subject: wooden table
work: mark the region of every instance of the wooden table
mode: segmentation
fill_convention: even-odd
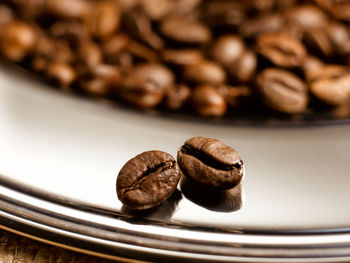
[[[49,245],[27,238],[5,231],[0,228],[0,263],[98,263],[111,263],[116,261],[111,261],[75,252],[61,248]]]

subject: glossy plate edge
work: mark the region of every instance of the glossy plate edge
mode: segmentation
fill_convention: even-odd
[[[31,194],[21,192],[10,186],[15,184],[11,182],[6,186],[0,185],[0,227],[13,232],[51,244],[78,251],[115,260],[132,262],[139,261],[151,261],[204,262],[348,262],[350,258],[350,233],[332,233],[302,235],[282,234],[278,235],[264,234],[230,233],[218,229],[204,230],[191,227],[171,225],[135,224],[118,215],[98,213],[88,209],[81,210],[51,201],[41,194],[41,198]]]

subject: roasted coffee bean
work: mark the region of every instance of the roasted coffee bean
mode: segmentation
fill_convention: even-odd
[[[213,84],[221,84],[225,82],[226,80],[226,74],[222,66],[220,66],[220,64],[208,60],[204,60],[194,65],[189,65],[185,67],[184,72],[184,76],[188,81],[196,83]]]
[[[306,4],[307,5],[303,5],[295,6],[295,7],[288,10],[286,14],[287,23],[297,26],[302,30],[304,31],[313,28],[321,28],[326,26],[328,22],[328,18],[327,16],[321,9],[314,5]]]
[[[92,36],[103,40],[108,39],[113,36],[113,35],[118,29],[120,24],[121,16],[121,10],[119,6],[117,1],[109,0],[103,0],[95,3],[95,4],[91,9],[89,16],[87,18],[87,24]]]
[[[325,103],[331,105],[337,105],[345,103],[350,100],[350,68],[344,66],[336,65],[327,65],[320,69],[315,72],[312,76],[309,84],[311,92],[319,99]]]
[[[270,13],[268,14],[263,14],[259,16],[248,19],[239,27],[239,31],[242,36],[252,38],[264,33],[276,33],[281,31],[285,24],[285,20],[282,14],[278,13]]]
[[[163,49],[164,45],[163,41],[155,32],[152,27],[150,19],[143,13],[138,10],[134,10],[124,14],[124,21],[125,21],[124,25],[127,31],[130,35],[148,45],[154,49],[159,50]]]
[[[157,20],[161,19],[170,13],[174,7],[175,3],[175,1],[169,0],[140,0],[140,4],[145,14],[153,20]]]
[[[225,35],[218,38],[213,47],[212,53],[213,59],[222,64],[226,66],[228,66],[236,62],[242,54],[245,49],[245,46],[241,38],[237,36],[233,35]]]
[[[66,89],[76,80],[77,75],[73,67],[66,63],[62,62],[53,62],[48,66],[47,73],[48,77],[53,80],[59,84],[61,88]]]
[[[92,96],[99,97],[106,97],[111,94],[111,90],[117,90],[117,86],[120,84],[122,77],[120,70],[118,67],[112,65],[102,64],[92,66],[89,70],[90,70],[89,74],[85,77],[80,79],[79,86],[83,91]]]
[[[116,185],[118,198],[124,205],[130,208],[139,210],[152,208],[167,200],[176,189],[182,174],[180,169],[174,158],[167,153],[159,151],[149,151],[140,154],[128,161],[119,172]]]
[[[196,64],[203,60],[203,56],[201,52],[199,50],[191,49],[167,49],[162,52],[162,58],[165,63],[167,63],[180,66],[186,66]]]
[[[191,95],[191,91],[189,87],[187,85],[183,84],[177,84],[167,90],[165,96],[164,103],[167,108],[172,110],[176,110],[182,107],[185,102],[189,99]]]
[[[0,3],[0,37],[3,31],[3,26],[4,26],[10,22],[12,21],[13,17],[13,13],[11,9],[5,5],[1,5]]]
[[[241,182],[244,175],[244,165],[238,153],[232,148],[226,145],[222,142],[216,139],[200,137],[194,137],[194,138],[187,140],[183,146],[178,150],[177,159],[180,167],[185,176],[208,187],[221,190],[233,188]]]
[[[302,65],[301,66],[302,69],[306,79],[308,80],[309,79],[321,69],[324,65],[324,64],[321,60],[316,57],[312,56],[307,56],[304,60]]]
[[[346,25],[340,23],[332,22],[327,25],[325,29],[327,32],[329,38],[333,46],[335,51],[340,55],[348,55],[350,52],[350,33]]]
[[[223,116],[226,112],[227,108],[227,104],[224,98],[218,91],[215,87],[208,85],[202,85],[195,88],[192,93],[192,104],[194,108],[198,115],[206,117],[218,117]]]
[[[258,75],[257,80],[257,85],[260,92],[263,97],[264,101],[268,106],[277,111],[285,113],[292,114],[303,112],[306,108],[308,103],[308,98],[306,85],[303,82],[299,77],[292,73],[287,71],[275,68],[268,68],[263,71]]]
[[[257,42],[257,46],[258,52],[276,65],[282,67],[296,67],[301,65],[307,53],[302,43],[295,39],[285,34],[263,34],[258,37]]]
[[[205,27],[201,22],[189,20],[187,17],[175,16],[171,16],[167,17],[161,22],[160,29],[163,35],[172,40],[184,43],[197,44],[204,44],[208,42],[211,38],[211,33],[208,28]]]
[[[91,67],[102,63],[103,61],[103,56],[99,46],[95,43],[91,41],[85,41],[80,44],[78,52],[79,52],[79,59],[86,65]]]
[[[240,1],[215,0],[205,1],[204,2],[203,8],[202,12],[203,20],[211,26],[214,27],[235,27],[241,24],[244,20],[246,16],[244,4]]]
[[[256,55],[253,51],[249,50],[245,50],[240,56],[238,60],[234,63],[228,66],[228,70],[230,77],[239,83],[246,83],[252,80],[256,70],[257,66],[257,59]]]
[[[162,100],[165,94],[166,90],[170,88],[174,83],[174,75],[170,70],[163,66],[159,64],[141,64],[132,69],[131,71],[121,83],[120,94],[121,98],[128,102],[141,108],[150,108],[154,107],[159,104]]]
[[[127,51],[132,55],[148,62],[156,62],[159,60],[158,55],[155,51],[135,41],[129,41],[128,45],[126,47],[126,51]]]
[[[247,86],[230,86],[224,85],[218,87],[218,91],[223,97],[227,103],[229,105],[232,107],[236,107],[240,105],[240,103],[246,99],[247,99],[252,96],[252,90]]]
[[[326,31],[322,28],[317,28],[306,31],[304,36],[304,40],[307,46],[320,56],[326,57],[330,57],[333,56],[335,51],[331,41]]]
[[[86,17],[89,13],[91,6],[90,7],[90,2],[82,0],[46,0],[45,3],[45,7],[47,12],[54,15],[60,17],[78,19],[82,19]]]
[[[20,21],[12,21],[4,26],[1,39],[1,53],[6,57],[14,61],[20,61],[23,59],[33,51],[37,38],[36,32],[32,27],[25,23]]]

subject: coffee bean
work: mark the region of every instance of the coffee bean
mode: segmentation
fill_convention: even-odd
[[[344,66],[336,65],[327,65],[320,69],[314,72],[314,73],[311,77],[309,85],[310,87],[310,91],[319,99],[325,103],[331,105],[337,105],[345,103],[349,100],[350,96],[350,68]]]
[[[121,15],[121,11],[117,1],[109,0],[103,0],[101,1],[97,1],[94,6],[90,9],[90,13],[87,19],[87,25],[90,31],[92,36],[103,40],[108,39],[113,36],[114,33],[118,30],[120,23]]]
[[[48,77],[58,83],[61,87],[61,88],[66,89],[74,82],[77,76],[75,71],[69,64],[62,62],[53,62],[48,66],[47,73]]]
[[[160,26],[160,30],[163,34],[163,35],[172,40],[185,43],[200,44],[204,44],[208,42],[211,38],[211,33],[208,28],[205,27],[201,22],[189,20],[187,17],[175,16],[165,17]]]
[[[224,85],[218,87],[218,91],[223,97],[227,103],[229,105],[232,107],[236,107],[240,105],[240,103],[244,101],[246,99],[250,98],[252,94],[252,89],[247,86],[230,86]]]
[[[194,138],[187,140],[183,146],[178,150],[177,159],[180,167],[184,175],[193,180],[211,188],[224,190],[232,188],[240,183],[244,174],[244,169],[243,162],[238,154],[234,149],[215,139],[200,137],[194,137]]]
[[[177,84],[167,90],[166,92],[164,101],[165,105],[168,109],[175,110],[180,109],[186,101],[190,98],[191,94],[191,90],[190,89],[187,85],[183,84]]]
[[[283,70],[275,68],[268,68],[263,71],[258,75],[257,80],[257,86],[259,90],[263,97],[264,101],[268,106],[277,111],[285,113],[292,114],[303,112],[306,108],[308,103],[308,99],[307,90],[306,86],[301,79],[294,74],[290,72]]]
[[[46,0],[45,5],[46,11],[51,14],[55,15],[59,17],[78,19],[82,19],[86,17],[89,13],[91,6],[90,7],[90,2],[82,0]]]
[[[236,62],[238,59],[242,54],[245,48],[244,44],[241,38],[237,36],[233,35],[225,35],[218,38],[213,47],[212,53],[213,59],[222,64],[226,66],[230,65]]]
[[[316,57],[312,56],[307,56],[304,60],[302,65],[301,66],[302,69],[307,80],[309,79],[321,69],[324,65],[324,64],[321,60]]]
[[[1,43],[0,49],[2,54],[6,57],[14,61],[20,61],[23,59],[33,51],[37,38],[36,32],[32,27],[25,23],[20,21],[12,21],[4,26],[2,34]]]
[[[242,36],[252,38],[264,33],[275,33],[280,32],[285,24],[285,21],[283,16],[279,13],[271,13],[267,14],[263,14],[259,16],[248,19],[241,24],[239,28],[239,31]]]
[[[153,20],[157,20],[161,19],[170,13],[174,7],[175,3],[175,1],[169,0],[143,0],[139,2],[141,6],[146,15],[152,19]]]
[[[167,49],[162,52],[162,58],[164,62],[180,66],[186,66],[190,65],[197,64],[202,60],[203,60],[203,56],[201,52],[199,50],[193,49]]]
[[[206,60],[205,60],[193,65],[189,65],[184,68],[184,76],[188,81],[196,83],[213,84],[220,84],[226,81],[226,74],[222,66],[219,64],[212,61]]]
[[[217,117],[222,116],[226,113],[227,105],[225,100],[215,87],[208,85],[202,85],[195,88],[192,93],[192,103],[193,107],[197,113],[199,115],[207,117]]]
[[[85,41],[80,44],[78,52],[79,52],[79,58],[84,64],[85,65],[89,66],[89,67],[97,65],[102,63],[103,59],[103,56],[99,46],[93,42],[91,41]]]
[[[285,34],[263,34],[258,37],[257,42],[257,46],[258,52],[268,59],[276,65],[282,67],[296,67],[301,65],[306,55],[306,50],[301,42]]]
[[[228,66],[228,72],[231,78],[235,80],[236,82],[241,83],[246,83],[252,80],[255,73],[257,67],[257,63],[258,63],[256,54],[253,51],[249,50],[245,50],[240,56],[235,63],[232,64]]]
[[[297,26],[303,30],[303,31],[314,28],[321,28],[326,26],[328,22],[328,18],[327,16],[321,9],[314,5],[308,4],[304,4],[306,5],[302,5],[296,6],[287,11],[286,15],[287,23]]]
[[[13,18],[13,13],[11,9],[5,5],[0,4],[0,37],[3,30],[3,26],[4,26],[10,22]]]
[[[176,190],[178,182],[182,174],[176,161],[172,156],[167,153],[159,151],[149,151],[140,154],[130,160],[123,166],[118,175],[117,182],[117,192],[119,200],[126,206],[133,209],[148,209],[156,206],[170,197],[172,193]]]
[[[215,0],[205,1],[204,2],[202,13],[203,19],[206,23],[213,27],[235,27],[241,24],[244,20],[246,16],[244,4],[239,1]]]
[[[174,76],[172,72],[165,67],[159,64],[154,64],[149,63],[145,64],[141,64],[133,68],[131,71],[122,82],[120,89],[120,94],[121,98],[128,102],[141,108],[151,108],[157,106],[162,100],[165,94],[166,90],[170,88],[174,83]]]

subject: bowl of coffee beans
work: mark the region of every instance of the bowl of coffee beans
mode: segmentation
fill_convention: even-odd
[[[240,1],[234,0],[102,0],[37,0],[31,1],[5,0],[0,3],[0,55],[2,60],[16,63],[60,89],[90,98],[107,100],[117,104],[145,111],[152,109],[170,116],[198,116],[202,119],[239,120],[278,120],[286,123],[343,120],[350,116],[350,56],[349,5],[347,1],[255,0]]]

